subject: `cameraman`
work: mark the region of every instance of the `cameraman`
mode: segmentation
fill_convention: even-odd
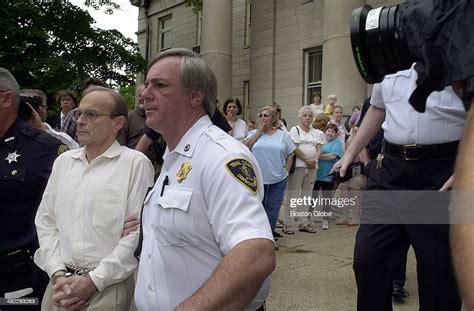
[[[467,114],[462,103],[449,86],[428,96],[426,113],[417,113],[408,102],[408,98],[416,86],[417,73],[412,66],[409,70],[400,71],[392,75],[387,75],[382,82],[374,86],[370,107],[355,138],[341,160],[335,164],[333,170],[340,170],[340,175],[344,176],[347,168],[355,157],[383,125],[385,143],[382,152],[375,161],[371,161],[366,169],[369,175],[366,190],[404,190],[402,197],[410,190],[433,190],[430,195],[439,190],[448,190],[453,182],[453,170],[457,147]],[[460,310],[461,302],[452,270],[448,236],[449,226],[447,222],[434,224],[415,224],[422,218],[410,219],[413,224],[409,224],[400,216],[403,212],[420,213],[427,206],[425,216],[435,212],[435,207],[423,205],[423,200],[408,201],[404,198],[398,206],[392,198],[397,198],[397,192],[384,197],[372,195],[369,201],[369,191],[364,196],[364,203],[361,216],[361,225],[357,234],[354,258],[354,268],[358,292],[358,310],[392,310],[392,281],[394,270],[403,260],[404,251],[409,245],[413,246],[417,260],[420,310]],[[440,212],[447,213],[448,205],[447,199]],[[395,217],[388,221],[379,215]]]
[[[20,91],[21,99],[20,105],[23,104],[22,102],[28,103],[29,109],[33,109],[36,111],[31,111],[31,115],[28,119],[23,121],[27,122],[30,126],[38,128],[43,130],[59,140],[69,148],[67,149],[74,149],[79,148],[79,144],[70,137],[67,133],[54,130],[49,124],[45,122],[47,117],[47,98],[46,94],[42,91],[37,89],[24,89]]]

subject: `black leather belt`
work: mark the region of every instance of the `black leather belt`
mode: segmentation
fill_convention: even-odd
[[[455,155],[457,152],[459,141],[455,141],[441,144],[423,145],[412,144],[408,145],[399,145],[390,143],[386,140],[384,148],[384,154],[390,155],[396,157],[406,160],[419,160],[445,157]]]
[[[32,252],[28,249],[15,249],[17,250],[0,251],[0,276],[5,275],[9,275],[17,273],[23,271],[27,268],[32,264]]]

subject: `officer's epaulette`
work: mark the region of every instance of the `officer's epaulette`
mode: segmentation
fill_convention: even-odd
[[[62,142],[58,140],[58,139],[47,133],[39,129],[30,127],[26,127],[22,129],[20,133],[32,139],[49,147],[53,146],[57,146],[62,144]]]
[[[240,151],[237,140],[231,140],[227,138],[230,136],[219,128],[212,126],[208,128],[207,128],[205,133],[215,142],[221,146],[228,151]]]

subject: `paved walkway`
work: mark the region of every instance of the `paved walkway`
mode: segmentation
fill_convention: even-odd
[[[285,235],[276,242],[280,248],[277,252],[277,266],[272,275],[272,288],[267,301],[267,311],[280,310],[351,311],[356,310],[356,286],[352,267],[355,236],[358,227],[352,227],[331,225],[330,230],[324,231],[317,227],[317,234],[303,233],[296,230],[295,235]],[[410,295],[403,304],[394,303],[394,311],[413,311],[418,310],[416,275],[416,265],[412,249],[410,249],[408,260],[406,289],[409,291]]]

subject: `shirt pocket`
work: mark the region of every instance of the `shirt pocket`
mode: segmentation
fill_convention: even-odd
[[[190,208],[193,190],[188,188],[179,188],[168,186],[164,188],[163,196],[159,197],[156,208],[158,208],[154,221],[155,226],[154,227],[155,235],[159,244],[163,246],[173,246],[182,247],[191,245],[195,246],[199,243],[194,224],[194,219],[193,210]]]
[[[412,90],[410,92],[410,87],[412,83],[410,76],[399,74],[401,75],[396,75],[386,76],[384,81],[382,84],[382,91],[384,102],[385,104],[390,103],[396,103],[407,100],[411,94]]]
[[[120,237],[123,226],[125,212],[127,203],[125,199],[121,198],[117,195],[113,195],[109,193],[104,194],[100,194],[97,199],[92,213],[92,225],[95,230],[107,237]]]

